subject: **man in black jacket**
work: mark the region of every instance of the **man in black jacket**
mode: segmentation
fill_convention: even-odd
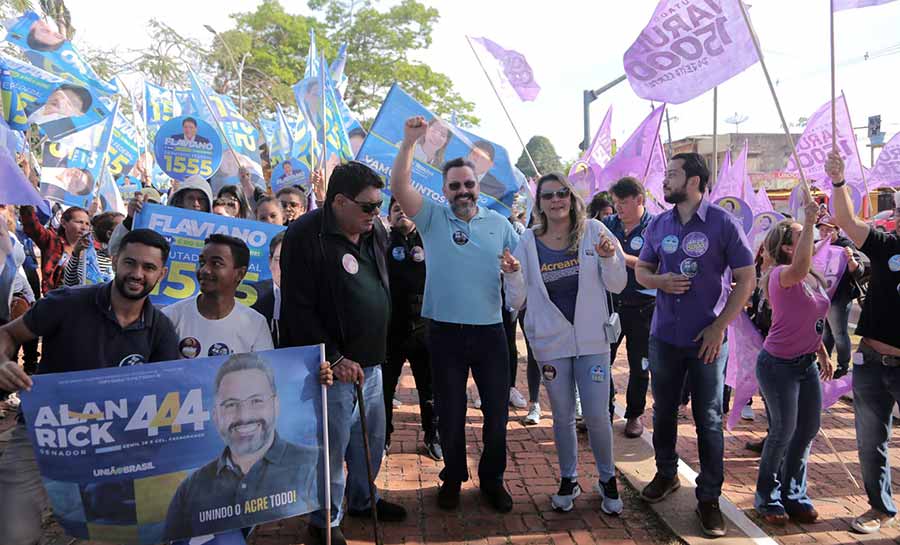
[[[385,440],[385,419],[381,367],[386,360],[386,342],[390,311],[389,283],[386,263],[387,233],[378,217],[383,201],[382,194],[383,182],[373,170],[361,163],[353,162],[335,167],[329,182],[324,206],[300,217],[288,227],[281,250],[282,294],[280,327],[282,347],[325,344],[326,358],[333,365],[336,382],[329,390],[328,396],[332,513],[332,545],[345,545],[345,540],[339,528],[345,487],[343,463],[347,461],[346,493],[351,516],[370,516],[370,492],[355,387],[356,382],[362,383],[370,451],[375,476],[380,468]],[[403,507],[378,498],[377,515],[383,521],[403,521],[407,514]],[[325,543],[324,510],[311,515],[310,536],[314,542]]]
[[[269,265],[271,278],[254,284],[257,294],[256,302],[250,307],[265,316],[271,334],[274,346],[278,349],[280,341],[280,325],[281,281],[281,267],[280,263],[281,255],[281,248],[285,232],[283,231],[275,235],[269,242]]]
[[[384,399],[387,423],[386,450],[389,450],[390,438],[393,431],[393,398],[404,363],[408,359],[414,377],[418,394],[426,454],[437,462],[444,459],[437,432],[437,418],[434,408],[430,354],[427,347],[425,335],[425,321],[421,316],[426,274],[424,245],[414,223],[405,214],[398,203],[392,197],[389,207],[389,220],[391,228],[388,252],[388,268],[392,291],[392,310],[388,340],[388,358],[384,370]]]

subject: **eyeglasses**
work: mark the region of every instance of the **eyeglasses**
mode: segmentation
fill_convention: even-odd
[[[281,200],[280,202],[283,208],[296,208],[300,207],[302,203],[298,202]]]
[[[255,395],[243,400],[228,400],[219,404],[219,408],[227,415],[233,415],[237,413],[238,409],[242,406],[246,406],[250,411],[257,412],[261,411],[266,406],[267,402],[275,397],[275,394],[267,396]]]
[[[371,202],[363,202],[357,201],[348,197],[348,199],[358,205],[363,213],[368,214],[377,213],[381,208],[383,204],[383,199],[377,201]]]
[[[457,181],[447,183],[449,189],[453,191],[458,191],[462,185],[467,189],[472,189],[476,186],[476,182],[472,180],[468,180],[462,183]]]
[[[559,199],[564,199],[570,196],[570,190],[567,188],[563,188],[555,191],[542,191],[540,194],[540,198],[543,200],[551,200],[554,196]]]

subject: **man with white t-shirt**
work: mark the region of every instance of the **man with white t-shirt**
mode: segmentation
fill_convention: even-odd
[[[194,297],[164,307],[162,311],[173,323],[179,338],[178,351],[182,358],[206,357],[267,350],[275,348],[265,318],[253,309],[236,302],[235,293],[249,266],[250,253],[246,243],[238,238],[222,234],[212,234],[204,241],[205,245],[200,255],[197,276],[201,293]]]

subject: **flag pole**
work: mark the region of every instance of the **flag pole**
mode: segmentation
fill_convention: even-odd
[[[848,468],[846,463],[838,451],[837,451],[826,432],[820,427],[819,431],[829,447],[838,459],[852,484],[854,484],[859,490],[860,486]]]
[[[800,182],[805,186],[804,197],[804,201],[809,203],[812,199],[811,192],[791,134],[771,79],[764,58],[758,39],[752,27],[746,7],[742,1],[738,1],[742,16],[748,29],[751,33],[752,41],[774,102],[783,128],[791,150],[792,155],[798,170],[800,177]]]
[[[324,184],[327,188],[327,179],[328,177],[325,172],[327,159],[327,128],[326,95],[324,75],[324,54],[321,58],[319,65],[320,91],[321,96],[320,113],[322,124],[322,158],[321,167],[323,171]]]
[[[713,87],[713,167],[710,174],[713,181],[712,187],[717,183],[718,163],[718,145],[717,138],[718,134],[717,129],[717,109],[718,87]]]
[[[321,383],[322,413],[324,471],[325,509],[327,524],[325,531],[326,539],[325,538],[326,545],[331,545],[332,541],[331,536],[331,508],[330,471],[330,451],[328,427],[328,399],[327,386]],[[325,344],[320,344],[320,362],[326,362],[325,348]]]
[[[466,39],[482,70],[501,106],[521,145],[534,171],[539,178],[541,175],[516,126],[504,102],[498,92],[486,69],[472,43],[470,38],[466,35]]]
[[[872,206],[870,192],[867,181],[865,170],[863,167],[862,162],[856,142],[855,134],[850,134],[853,138],[853,146],[856,153],[864,188],[866,194],[863,200],[864,209],[859,211],[862,217],[871,216]],[[849,123],[850,117],[849,108],[845,95],[842,89],[841,95],[845,110],[846,115]],[[834,109],[834,101],[832,101],[832,106]],[[852,122],[850,122],[850,126],[852,127]],[[866,213],[865,215],[863,214],[864,210]]]
[[[835,51],[834,22],[834,1],[830,0],[829,3],[830,10],[829,14],[830,26],[830,48],[831,104],[831,114],[832,128],[831,132],[832,140],[832,152],[837,154],[836,131],[836,109],[835,100],[836,96]]]

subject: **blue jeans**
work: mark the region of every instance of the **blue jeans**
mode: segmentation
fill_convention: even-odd
[[[849,321],[852,299],[847,298],[847,300],[836,299],[831,302],[827,316],[827,325],[823,337],[823,342],[830,355],[834,348],[837,353],[837,368],[845,371],[849,369],[852,348],[849,332]]]
[[[678,455],[676,451],[678,416],[678,408],[686,375],[698,440],[700,471],[696,481],[696,496],[699,501],[713,501],[719,498],[724,477],[723,459],[724,453],[724,442],[722,424],[722,409],[725,362],[727,358],[727,351],[724,343],[718,358],[712,364],[704,364],[698,357],[699,347],[681,347],[669,344],[651,336],[649,350],[652,395],[654,399],[653,438],[657,471],[662,477],[670,479],[677,476]]]
[[[891,473],[888,450],[892,427],[892,411],[895,403],[900,403],[900,367],[887,367],[882,364],[879,355],[864,344],[860,344],[860,351],[863,357],[862,364],[856,363],[853,368],[853,391],[856,433],[859,459],[865,488],[871,508],[890,515],[898,514],[892,498]]]
[[[769,430],[760,461],[754,505],[757,511],[763,515],[795,514],[812,510],[813,506],[807,494],[807,467],[811,444],[820,427],[822,396],[818,370],[814,354],[808,354],[791,360],[780,359],[762,350],[758,357],[756,372],[757,380],[768,407]]]
[[[584,423],[587,425],[590,443],[600,478],[604,483],[614,476],[612,429],[608,411],[610,371],[610,354],[606,353],[554,360],[538,363],[543,375],[543,383],[549,395],[553,417],[553,428],[559,463],[561,478],[577,478],[577,437],[575,423],[575,388],[577,384],[582,406]]]
[[[355,511],[371,507],[368,475],[364,449],[359,407],[354,384],[336,381],[328,390],[328,425],[330,457],[332,517],[331,526],[339,526],[343,516],[343,499],[346,493],[348,509]],[[369,446],[373,470],[373,477],[377,477],[382,461],[385,440],[386,422],[383,394],[381,365],[364,368],[365,376],[363,390]],[[310,514],[310,524],[321,529],[326,526],[324,509]],[[345,459],[347,467],[347,474],[345,479],[344,468]],[[376,501],[379,499],[376,491]]]

